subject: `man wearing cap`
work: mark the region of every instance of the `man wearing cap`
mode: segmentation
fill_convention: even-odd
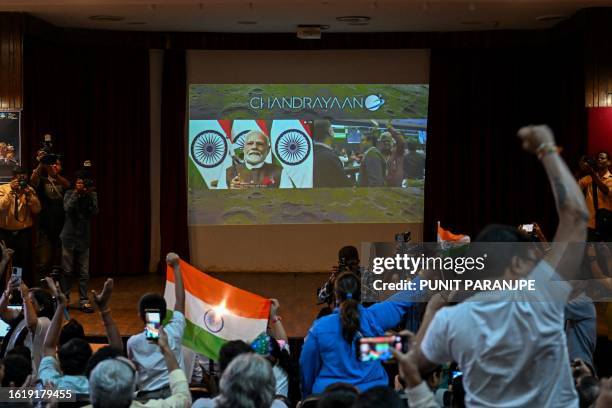
[[[23,276],[27,279],[32,279],[32,276],[28,274],[29,270],[28,260],[31,259],[30,241],[31,239],[31,229],[33,222],[33,214],[39,213],[41,209],[41,205],[34,189],[28,185],[27,172],[22,168],[18,166],[13,169],[13,177],[9,183],[0,185],[0,239],[5,241],[6,246],[14,250],[13,265],[19,267],[23,268]]]

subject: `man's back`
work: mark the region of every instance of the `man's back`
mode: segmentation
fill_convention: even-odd
[[[556,274],[545,262],[541,262],[528,277],[536,280],[537,293],[524,291],[502,293],[499,301],[483,301],[488,293],[478,294],[466,302],[438,311],[421,346],[423,354],[432,362],[441,363],[452,360],[456,361],[464,374],[463,382],[466,392],[466,407],[570,407],[579,405],[570,370],[566,339],[563,328],[564,322],[563,308],[570,289],[565,282],[554,281]]]

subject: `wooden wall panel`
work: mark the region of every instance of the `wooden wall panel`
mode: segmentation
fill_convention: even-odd
[[[586,16],[585,33],[585,106],[590,108],[605,107],[612,107],[612,40],[612,9],[606,8],[604,9],[590,9],[585,11]]]
[[[0,110],[4,110],[23,109],[22,87],[23,35],[22,24],[23,18],[21,13],[0,13]]]

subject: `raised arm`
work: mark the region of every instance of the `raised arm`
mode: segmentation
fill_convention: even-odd
[[[171,396],[163,400],[157,400],[162,403],[156,406],[161,406],[169,408],[185,408],[190,407],[192,402],[187,379],[183,370],[179,369],[180,368],[172,350],[168,343],[168,338],[163,326],[159,330],[159,337],[157,343],[163,356],[168,369],[168,373],[170,378],[170,382]]]
[[[38,323],[38,316],[36,311],[29,296],[29,288],[22,282],[20,286],[21,293],[23,304],[23,308],[24,318],[26,322],[27,327],[30,333],[35,334]]]
[[[524,149],[537,155],[543,164],[554,193],[559,222],[551,247],[545,258],[550,265],[565,279],[572,280],[579,272],[579,268],[584,252],[584,243],[586,239],[587,223],[589,215],[584,198],[577,183],[563,160],[559,156],[552,131],[546,126],[530,126],[519,129],[518,136],[522,139]]]
[[[27,200],[27,204],[32,213],[36,214],[40,212],[42,207],[40,202],[34,189],[33,188],[28,186],[25,190],[26,200]]]
[[[7,188],[3,186],[0,190],[0,209],[5,210],[6,210],[11,207],[12,202],[14,202],[13,186],[17,186],[17,182],[14,180],[9,183],[11,187],[7,189]]]
[[[111,297],[114,284],[113,279],[109,278],[105,282],[101,293],[99,294],[93,290],[91,291],[94,302],[99,312],[104,325],[108,341],[110,346],[123,354],[124,348],[122,338],[115,322],[112,316],[111,311],[108,305]]]
[[[271,301],[270,314],[269,319],[268,326],[270,330],[270,334],[277,340],[283,340],[288,344],[288,337],[282,324],[280,316],[278,314],[280,306],[278,299],[270,299]]]
[[[180,265],[180,257],[175,253],[171,252],[167,254],[166,260],[167,264],[173,268],[175,280],[175,306],[174,311],[181,312],[184,316],[185,310],[185,292]]]
[[[9,281],[7,285],[0,298],[0,317],[4,322],[9,323],[21,313],[17,310],[12,310],[7,307],[10,300],[10,295],[13,290],[18,289],[18,285],[13,281]]]
[[[64,310],[66,306],[66,297],[62,292],[58,290],[52,278],[46,276],[45,280],[57,302],[56,309],[50,325],[46,334],[43,345],[43,356],[55,356],[64,317]]]

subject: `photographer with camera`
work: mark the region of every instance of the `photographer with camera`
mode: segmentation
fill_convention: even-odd
[[[609,153],[602,151],[597,154],[596,159],[587,158],[580,163],[580,168],[587,172],[586,176],[582,177],[579,181],[580,188],[585,194],[586,203],[589,211],[588,232],[588,241],[609,241],[612,237],[612,175],[608,169],[611,163]]]
[[[33,223],[33,214],[39,213],[41,209],[41,204],[34,189],[28,185],[27,171],[17,165],[12,171],[13,177],[9,183],[0,185],[0,240],[3,240],[8,247],[14,250],[13,262],[13,266],[19,267],[23,268],[23,275],[26,281],[31,282],[32,277],[30,273],[29,262],[31,254],[30,247],[31,235],[30,231]]]
[[[74,188],[66,192],[64,199],[65,221],[60,235],[62,246],[62,267],[64,275],[62,281],[62,291],[69,300],[72,277],[74,270],[75,260],[78,265],[79,283],[79,309],[87,314],[94,311],[88,300],[87,290],[89,279],[89,260],[90,230],[91,216],[98,214],[98,205],[97,194],[94,190],[93,184],[86,171],[82,170],[76,173]]]
[[[69,181],[60,174],[62,169],[60,157],[53,152],[50,135],[45,135],[43,146],[37,153],[38,166],[32,171],[31,184],[37,191],[41,201],[42,208],[38,220],[35,260],[37,272],[43,276],[47,276],[52,273],[58,275],[60,271],[61,259],[61,242],[59,236],[64,223],[64,215],[63,200],[65,191],[70,187]]]
[[[338,253],[338,263],[332,267],[332,273],[328,279],[317,291],[317,295],[318,305],[325,304],[325,306],[319,312],[317,319],[332,313],[332,306],[335,302],[334,297],[334,286],[336,277],[345,272],[351,272],[360,278],[361,274],[359,255],[358,250],[353,246],[343,246]]]

